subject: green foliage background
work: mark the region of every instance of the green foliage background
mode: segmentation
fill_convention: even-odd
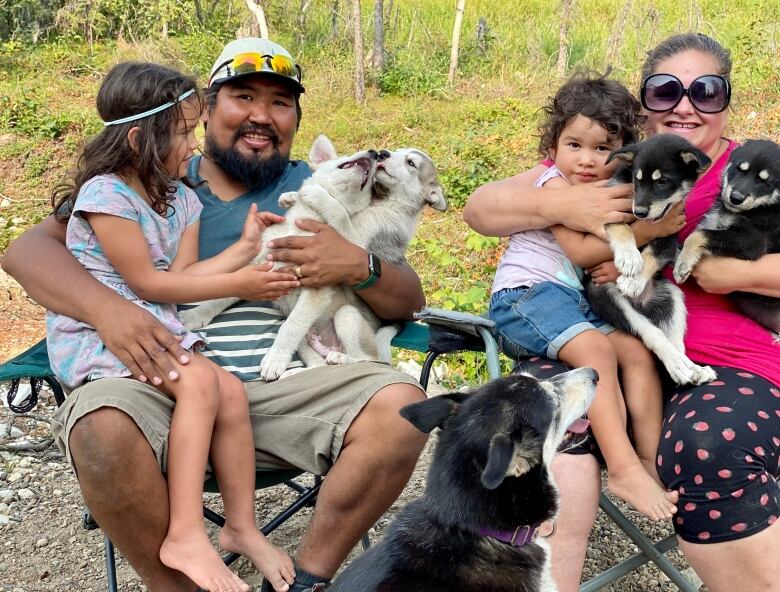
[[[411,247],[411,260],[421,274],[431,304],[475,312],[485,311],[491,278],[502,248],[499,239],[476,236],[462,221],[461,209],[472,190],[483,183],[519,172],[535,164],[539,108],[561,82],[556,73],[560,21],[558,3],[547,0],[466,0],[458,76],[454,86],[446,82],[456,0],[384,0],[387,68],[374,76],[367,64],[369,91],[366,103],[358,106],[352,99],[352,37],[347,0],[311,0],[302,29],[297,0],[264,1],[271,37],[288,47],[303,66],[307,91],[302,100],[304,115],[293,155],[303,158],[316,135],[325,132],[343,152],[367,146],[393,148],[412,145],[427,151],[434,159],[452,207],[447,214],[427,214]],[[0,253],[20,232],[49,214],[48,194],[70,165],[82,141],[101,127],[92,105],[102,76],[113,63],[128,59],[160,61],[205,78],[223,43],[240,34],[251,34],[253,20],[243,0],[0,0],[0,168]],[[735,89],[729,133],[733,138],[768,137],[780,141],[780,3],[773,0],[575,0],[571,21],[568,72],[589,68],[602,73],[611,66],[612,75],[636,90],[644,52],[671,33],[699,30],[715,37],[733,52]],[[362,24],[368,54],[373,33],[373,2],[364,0]],[[475,34],[481,18],[487,26],[481,39]]]

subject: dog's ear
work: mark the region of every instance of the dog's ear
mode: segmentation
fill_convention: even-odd
[[[336,151],[331,141],[324,134],[320,134],[315,140],[310,150],[309,157],[309,163],[313,169],[324,162],[334,159],[337,157]]]
[[[426,201],[432,208],[442,212],[447,210],[448,205],[441,186],[436,182],[430,189],[427,196]]]
[[[637,150],[637,144],[631,144],[614,150],[610,153],[605,163],[606,164],[610,163],[613,159],[618,158],[629,164],[632,164]]]
[[[437,427],[443,427],[446,421],[458,413],[460,406],[469,395],[458,392],[431,397],[427,400],[405,406],[400,410],[400,414],[420,431],[428,434]]]
[[[520,476],[529,470],[530,464],[523,458],[515,459],[515,443],[507,433],[500,433],[493,436],[490,443],[487,462],[481,476],[481,482],[486,489],[493,490],[497,488],[507,476]]]
[[[704,152],[692,146],[691,147],[680,151],[679,156],[686,165],[695,165],[696,167],[697,173],[701,174],[703,172],[709,167],[711,160]]]

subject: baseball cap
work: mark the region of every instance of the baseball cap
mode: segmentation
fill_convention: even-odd
[[[289,82],[296,92],[303,93],[306,89],[301,85],[302,71],[299,65],[295,63],[290,53],[280,45],[267,39],[251,37],[238,39],[230,42],[225,46],[211,70],[208,85],[209,87],[216,83],[220,83],[250,74],[264,74]]]

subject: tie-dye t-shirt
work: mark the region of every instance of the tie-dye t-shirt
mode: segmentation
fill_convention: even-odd
[[[159,215],[130,187],[115,175],[100,175],[89,180],[80,189],[66,232],[66,246],[73,255],[95,278],[124,297],[154,314],[173,334],[183,336],[182,346],[189,349],[201,341],[201,336],[186,330],[176,316],[176,305],[146,302],[135,295],[105,255],[92,228],[80,212],[103,213],[135,221],[139,224],[148,244],[150,255],[156,270],[167,270],[175,258],[179,243],[186,227],[198,221],[202,206],[196,195],[179,181],[176,185],[176,194],[166,216]],[[106,377],[131,376],[131,371],[103,345],[95,329],[87,324],[49,311],[46,316],[48,353],[51,366],[56,376],[67,388],[72,389],[88,381]]]

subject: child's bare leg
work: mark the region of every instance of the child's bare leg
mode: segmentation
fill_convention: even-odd
[[[225,565],[208,538],[203,521],[202,504],[203,483],[215,419],[219,405],[218,383],[213,365],[201,356],[195,355],[187,366],[176,367],[181,377],[176,381],[166,380],[161,388],[176,399],[169,436],[167,474],[170,503],[169,530],[160,550],[160,560],[169,567],[181,571],[203,589],[216,592],[249,592],[249,587]]]
[[[635,452],[626,432],[625,406],[617,378],[617,357],[614,349],[608,338],[596,330],[590,330],[578,335],[559,350],[559,358],[570,365],[577,367],[592,367],[599,372],[599,382],[594,400],[588,414],[593,432],[607,464],[608,474],[608,486],[611,491],[651,519],[661,520],[671,518],[676,511],[677,492],[666,492],[645,470]]]
[[[254,442],[245,388],[239,380],[222,369],[217,369],[220,395],[220,401],[211,442],[211,458],[223,499],[226,522],[219,535],[219,544],[226,550],[239,553],[250,559],[277,592],[285,592],[293,582],[295,574],[291,558],[282,550],[270,543],[257,527],[254,508],[255,461]]]
[[[663,486],[656,469],[655,463],[662,425],[663,399],[662,387],[653,355],[639,339],[619,331],[615,331],[608,335],[617,353],[622,389],[632,428],[637,456],[652,478]]]

